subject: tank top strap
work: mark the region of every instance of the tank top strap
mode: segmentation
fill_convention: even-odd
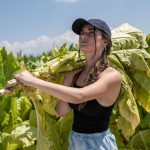
[[[77,85],[76,82],[82,71],[80,72],[79,72],[75,75],[72,83],[72,87],[82,88],[82,87]]]

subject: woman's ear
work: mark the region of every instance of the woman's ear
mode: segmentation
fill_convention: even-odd
[[[106,40],[104,40],[104,47],[107,47],[108,43],[108,41]]]

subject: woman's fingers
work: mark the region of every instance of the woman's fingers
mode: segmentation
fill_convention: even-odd
[[[14,79],[7,81],[7,83],[6,88],[10,88],[17,85],[19,83],[18,80]]]
[[[27,71],[24,71],[19,74],[16,74],[14,78],[16,79],[25,85],[29,86],[27,85],[30,84],[35,78],[32,74]]]

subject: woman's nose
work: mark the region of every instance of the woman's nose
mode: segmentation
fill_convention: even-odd
[[[87,39],[88,39],[88,35],[86,34],[84,34],[79,37],[84,40]]]

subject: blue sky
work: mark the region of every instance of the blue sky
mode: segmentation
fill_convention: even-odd
[[[71,31],[71,26],[73,21],[77,18],[83,18],[87,19],[94,18],[99,18],[106,21],[112,29],[126,22],[135,27],[141,30],[146,34],[150,33],[150,0],[102,0],[42,0],[0,0],[0,19],[1,17],[0,26],[0,47],[5,46],[8,51],[12,50],[15,54],[18,50],[22,49],[23,52],[28,54],[30,53],[34,54],[38,54],[45,50],[49,49],[55,45],[60,45],[64,42],[70,43],[75,41],[77,43],[77,38]]]

